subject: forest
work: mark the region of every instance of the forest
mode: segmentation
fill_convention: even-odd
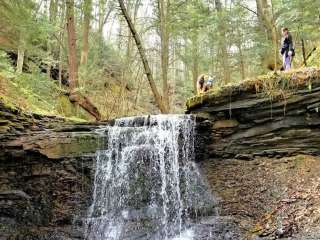
[[[81,120],[106,120],[122,116],[162,113],[184,113],[186,99],[196,94],[198,75],[205,74],[215,77],[214,88],[237,83],[250,78],[280,69],[282,60],[279,51],[281,47],[281,29],[286,26],[292,35],[295,51],[292,68],[310,67],[319,65],[320,13],[320,1],[306,0],[119,0],[0,0],[0,92],[2,101],[19,107],[26,111],[59,116]]]
[[[0,0],[0,240],[224,240],[320,240],[320,0]]]

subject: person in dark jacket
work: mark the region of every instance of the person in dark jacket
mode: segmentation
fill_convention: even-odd
[[[206,75],[202,74],[198,77],[197,84],[197,94],[201,94],[205,92],[205,76]]]
[[[282,31],[282,39],[281,50],[281,54],[283,57],[283,68],[284,70],[288,70],[291,69],[292,65],[292,61],[295,54],[293,43],[292,35],[289,32],[288,28],[283,28]]]

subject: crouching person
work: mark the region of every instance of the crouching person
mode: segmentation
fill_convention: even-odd
[[[211,76],[209,76],[207,81],[206,84],[205,88],[205,92],[209,91],[213,86],[214,84],[214,78]]]

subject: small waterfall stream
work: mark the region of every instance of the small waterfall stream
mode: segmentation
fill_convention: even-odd
[[[207,214],[215,215],[214,199],[208,190],[200,175],[194,160],[194,141],[195,121],[192,116],[174,115],[158,115],[153,116],[126,118],[116,120],[113,126],[107,127],[100,130],[101,134],[108,134],[108,148],[97,152],[93,197],[86,224],[86,238],[92,240],[155,239],[153,240],[163,239],[178,240],[197,239],[196,234],[200,216]]]

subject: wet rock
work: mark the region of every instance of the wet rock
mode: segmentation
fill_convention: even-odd
[[[34,240],[57,239],[62,240],[83,238],[83,226],[76,220],[85,217],[91,196],[94,164],[96,150],[103,146],[105,138],[94,130],[101,128],[96,124],[75,124],[67,123],[63,119],[38,115],[28,115],[16,109],[12,109],[6,106],[0,101],[0,150],[0,239],[27,239]]]

